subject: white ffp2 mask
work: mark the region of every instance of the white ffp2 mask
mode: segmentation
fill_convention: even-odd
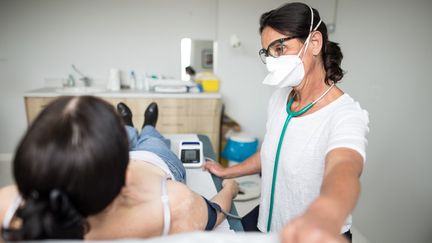
[[[301,83],[304,77],[304,68],[302,60],[300,59],[298,55],[286,55],[275,58],[270,56],[266,58],[266,64],[269,74],[264,78],[263,84],[274,86],[281,88],[291,86],[289,87],[294,87]]]
[[[299,55],[303,52],[303,57],[307,50],[310,40],[311,34],[318,28],[322,21],[320,20],[314,29],[312,29],[313,25],[313,11],[310,7],[311,13],[311,20],[310,31],[308,36],[303,46],[297,55],[283,55],[276,58],[269,56],[266,59],[266,66],[269,72],[269,74],[264,78],[263,84],[274,86],[280,88],[289,87],[287,86],[294,87],[299,85],[304,78],[305,71],[303,62]]]

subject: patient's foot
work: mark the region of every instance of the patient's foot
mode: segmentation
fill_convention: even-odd
[[[117,104],[117,110],[119,114],[122,118],[125,124],[129,126],[133,127],[132,118],[132,113],[129,107],[125,104],[121,102]]]
[[[156,127],[156,125],[158,117],[158,107],[157,103],[153,102],[146,108],[144,115],[144,122],[142,127],[144,128],[144,126],[149,125],[155,127]]]

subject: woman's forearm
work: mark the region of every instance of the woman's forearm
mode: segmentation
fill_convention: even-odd
[[[329,174],[328,178],[324,181],[321,192],[321,198],[324,204],[328,205],[328,209],[334,217],[336,224],[342,226],[344,223],[347,217],[353,210],[359,197],[360,191],[360,179],[346,170],[350,170],[342,167],[345,165],[341,165],[334,169],[336,170],[331,174]]]
[[[341,226],[345,223],[347,216],[351,213],[355,206],[360,194],[360,181],[359,179],[362,169],[363,162],[359,155],[354,154],[350,151],[339,150],[338,153],[334,153],[330,156],[329,156],[332,161],[329,168],[326,172],[318,199],[314,201],[308,210],[310,212],[314,212],[318,215],[325,217],[332,222],[335,231],[339,231]]]
[[[224,187],[220,192],[211,199],[211,201],[217,203],[225,212],[229,212],[231,209],[232,201],[234,193],[230,188]],[[218,212],[217,215],[217,219],[216,224],[215,226],[219,225],[225,218],[225,215],[222,213]]]
[[[239,165],[232,166],[226,169],[226,173],[225,178],[231,178],[248,175],[256,174],[261,172],[261,163],[260,150],[246,160],[238,164]]]

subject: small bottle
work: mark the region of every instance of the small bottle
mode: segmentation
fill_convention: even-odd
[[[120,89],[121,83],[120,78],[121,74],[119,69],[111,69],[110,72],[108,84],[108,90],[115,91],[119,91]]]
[[[144,90],[147,92],[151,91],[150,90],[150,78],[146,75],[144,75],[143,78],[143,82]]]
[[[142,77],[141,79],[137,80],[136,87],[136,89],[141,91],[144,90],[144,85],[143,83],[144,81]]]
[[[135,90],[137,86],[137,81],[135,73],[132,69],[130,72],[129,82],[129,86],[131,90]]]

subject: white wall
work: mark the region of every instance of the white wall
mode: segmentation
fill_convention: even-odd
[[[125,71],[133,69],[139,74],[148,72],[180,78],[180,40],[185,37],[196,39],[215,39],[216,13],[216,0],[184,0],[180,1],[170,0],[148,0],[144,1],[136,0],[119,1],[113,0],[76,0],[72,1],[60,0],[16,1],[0,0],[0,153],[8,153],[12,152],[26,126],[24,107],[22,95],[27,90],[43,87],[45,78],[65,78],[71,71],[71,63],[75,64],[81,71],[98,80],[107,80],[109,68],[120,68]]]
[[[97,78],[105,78],[110,67],[157,72],[180,77],[180,40],[183,36],[198,39],[214,39],[218,40],[217,71],[222,80],[221,90],[228,114],[240,122],[244,130],[260,138],[264,135],[267,100],[272,90],[260,84],[266,72],[257,55],[260,44],[258,32],[258,19],[263,12],[278,6],[284,2],[279,0],[133,1],[96,1],[46,1],[0,0],[0,153],[11,153],[26,126],[22,97],[24,91],[42,86],[45,77],[64,77],[70,70],[70,64],[74,63],[85,72]],[[330,38],[340,43],[345,56],[343,67],[348,71],[341,86],[356,99],[369,111],[371,120],[367,163],[362,177],[363,187],[362,197],[354,214],[354,225],[373,242],[429,242],[432,237],[432,183],[429,174],[432,170],[430,140],[431,136],[432,112],[430,108],[432,84],[430,76],[432,49],[429,43],[432,38],[432,2],[427,0],[365,0],[361,1],[345,0],[339,2],[336,31]],[[320,11],[325,22],[330,22],[334,0],[323,1],[309,0],[311,4]],[[232,49],[228,43],[231,34],[237,34],[243,44],[239,49]],[[167,54],[161,59],[161,47]]]
[[[432,50],[431,44],[432,34],[432,2],[427,0],[405,1],[368,1],[342,1],[337,30],[336,39],[342,43],[346,58],[343,65],[349,70],[344,86],[354,97],[358,98],[369,111],[371,120],[367,163],[363,177],[363,194],[355,214],[355,221],[362,232],[376,242],[432,242],[432,182],[430,174],[432,170],[432,153],[430,140],[432,136],[432,110],[429,106],[432,102],[432,80],[430,75]]]

